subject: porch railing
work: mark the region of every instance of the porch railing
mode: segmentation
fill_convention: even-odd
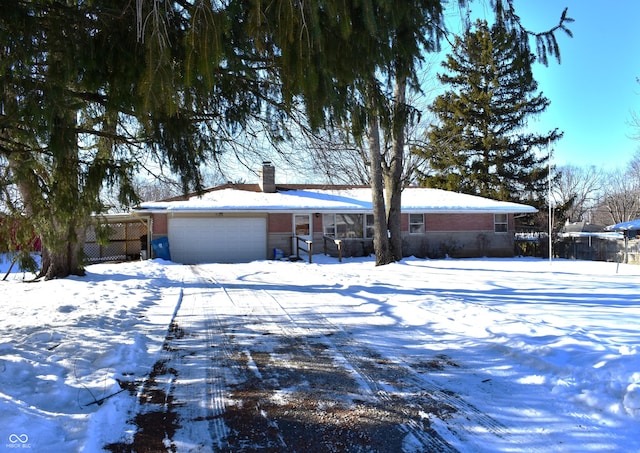
[[[324,253],[325,255],[329,255],[328,248],[328,243],[333,242],[335,246],[336,245],[338,253],[339,262],[342,262],[343,250],[343,240],[334,238],[335,237],[327,236],[323,236]]]
[[[313,241],[305,237],[294,236],[294,241],[296,256],[300,260],[300,251],[306,252],[308,255],[308,262],[312,264],[313,246]]]

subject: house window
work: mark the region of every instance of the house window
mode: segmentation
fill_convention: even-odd
[[[335,214],[323,214],[323,231],[324,235],[331,237],[335,237],[336,233],[335,224]]]
[[[364,215],[360,214],[323,214],[323,226],[324,234],[331,237],[340,238],[363,238],[364,228]]]
[[[311,228],[310,215],[306,214],[301,215],[294,215],[294,230],[295,236],[309,237],[311,234]]]
[[[409,232],[412,234],[425,234],[425,229],[424,214],[409,214]]]
[[[368,238],[373,238],[374,236],[374,218],[373,214],[366,214],[365,217],[365,237]]]
[[[494,231],[497,233],[504,233],[508,232],[508,215],[506,214],[495,214],[494,217]]]

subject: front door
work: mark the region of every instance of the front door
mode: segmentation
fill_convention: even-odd
[[[311,221],[311,214],[294,214],[294,223],[293,227],[295,236],[307,239],[311,239],[312,234]]]

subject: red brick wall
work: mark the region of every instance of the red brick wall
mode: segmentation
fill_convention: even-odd
[[[434,231],[494,231],[494,214],[426,214],[425,219],[426,224],[425,227],[427,232]],[[512,223],[510,220],[510,227]]]
[[[312,216],[312,221],[313,225],[312,228],[314,233],[317,233],[324,234],[323,230],[323,226],[322,215],[317,215],[317,217],[314,213]]]
[[[284,233],[286,232],[291,233],[292,231],[292,214],[268,214],[268,232],[273,233]]]
[[[403,231],[405,232],[409,230],[409,215],[407,214],[401,214],[401,231]]]
[[[425,219],[426,224],[425,227],[427,232],[448,231],[494,231],[494,218],[493,214],[426,214]],[[288,213],[281,214],[269,214],[268,219],[268,231],[274,233],[292,233],[292,214]],[[168,232],[167,214],[153,214],[153,230],[154,236],[166,236]],[[322,235],[322,215],[318,216],[312,215],[313,231]],[[402,214],[401,219],[401,230],[407,232],[409,227],[408,214]],[[513,230],[513,216],[509,214],[509,230]]]
[[[271,233],[293,233],[293,214],[289,213],[284,214],[268,214],[268,231]],[[323,232],[322,215],[311,214],[312,229],[315,234],[322,234]]]
[[[168,233],[168,222],[166,214],[153,214],[152,217],[153,226],[152,224],[154,239],[155,237],[166,236]]]

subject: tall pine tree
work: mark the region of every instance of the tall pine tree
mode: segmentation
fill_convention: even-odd
[[[429,168],[421,177],[421,183],[425,186],[457,191],[505,201],[526,201],[533,204],[543,201],[548,172],[546,147],[563,136],[557,129],[542,135],[526,132],[527,119],[544,111],[551,102],[538,91],[531,69],[536,57],[527,49],[522,47],[519,40],[499,22],[491,27],[484,21],[478,20],[473,29],[468,29],[462,38],[457,37],[452,52],[443,63],[446,72],[438,76],[441,82],[449,86],[449,90],[436,98],[431,108],[440,122],[427,132],[428,144],[425,148],[415,151],[429,160]]]

